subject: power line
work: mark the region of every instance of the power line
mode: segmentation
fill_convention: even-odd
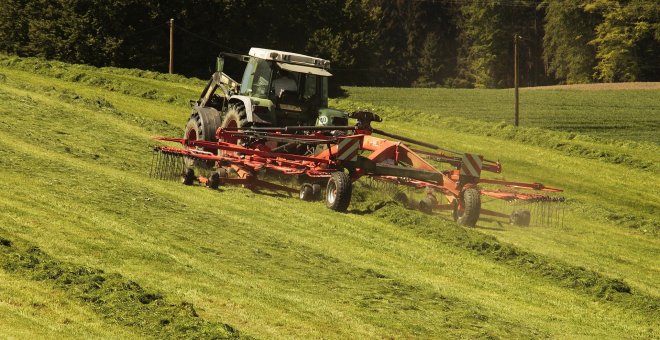
[[[186,29],[179,25],[175,27],[177,28],[175,29],[180,30],[193,36],[199,39],[204,41],[222,48],[230,50],[230,51],[236,53],[241,52],[237,50],[222,44],[216,42],[212,40],[197,34]]]
[[[138,31],[126,36],[124,36],[124,38],[128,38],[148,32],[153,30],[158,29],[165,25],[169,24],[169,20],[168,22],[165,22],[140,31]]]

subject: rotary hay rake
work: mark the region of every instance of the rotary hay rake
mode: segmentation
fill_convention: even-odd
[[[180,179],[184,185],[202,184],[214,190],[223,185],[235,184],[254,189],[264,189],[298,193],[302,200],[319,200],[324,197],[327,208],[344,213],[350,205],[353,183],[363,177],[370,178],[373,182],[409,188],[409,191],[422,192],[423,198],[417,201],[399,191],[397,199],[412,208],[417,208],[425,212],[448,211],[460,225],[475,226],[481,216],[502,219],[517,225],[553,224],[563,220],[563,197],[555,196],[561,189],[547,187],[540,183],[528,183],[482,178],[482,171],[501,173],[501,163],[488,160],[479,155],[443,149],[437,146],[372,128],[371,123],[383,120],[372,112],[358,111],[349,115],[358,121],[355,126],[295,126],[273,127],[219,128],[216,133],[217,141],[191,140],[180,138],[156,137],[156,140],[178,143],[184,147],[159,146],[154,148],[151,177],[162,179]],[[297,188],[277,183],[269,173],[294,177],[301,186]],[[490,201],[499,201],[513,210],[510,214],[486,208]],[[433,166],[432,162],[448,164],[450,169],[440,170]],[[426,147],[435,151],[412,149],[404,143]],[[395,139],[391,140],[374,136],[375,134]]]

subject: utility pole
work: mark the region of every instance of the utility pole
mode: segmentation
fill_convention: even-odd
[[[172,17],[169,22],[170,29],[169,34],[170,32],[169,39],[169,47],[170,45],[169,52],[169,74],[173,74],[173,36],[174,24],[174,20]]]
[[[519,36],[516,32],[514,35],[514,92],[515,96],[514,113],[514,125],[517,127],[519,124],[519,101],[518,78],[518,42]]]

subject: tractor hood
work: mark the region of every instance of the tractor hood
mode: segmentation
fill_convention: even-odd
[[[307,74],[311,74],[320,76],[324,76],[329,77],[333,75],[325,69],[306,66],[301,65],[291,64],[280,62],[276,62],[278,66],[282,69],[292,72]]]

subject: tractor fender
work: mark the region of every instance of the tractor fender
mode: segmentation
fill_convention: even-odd
[[[272,102],[266,99],[253,98],[248,96],[239,95],[235,95],[230,97],[229,104],[240,104],[244,105],[247,118],[247,121],[251,123],[266,124],[272,124],[274,121],[274,116],[272,110]],[[269,109],[258,112],[255,112],[255,106],[266,107]]]

